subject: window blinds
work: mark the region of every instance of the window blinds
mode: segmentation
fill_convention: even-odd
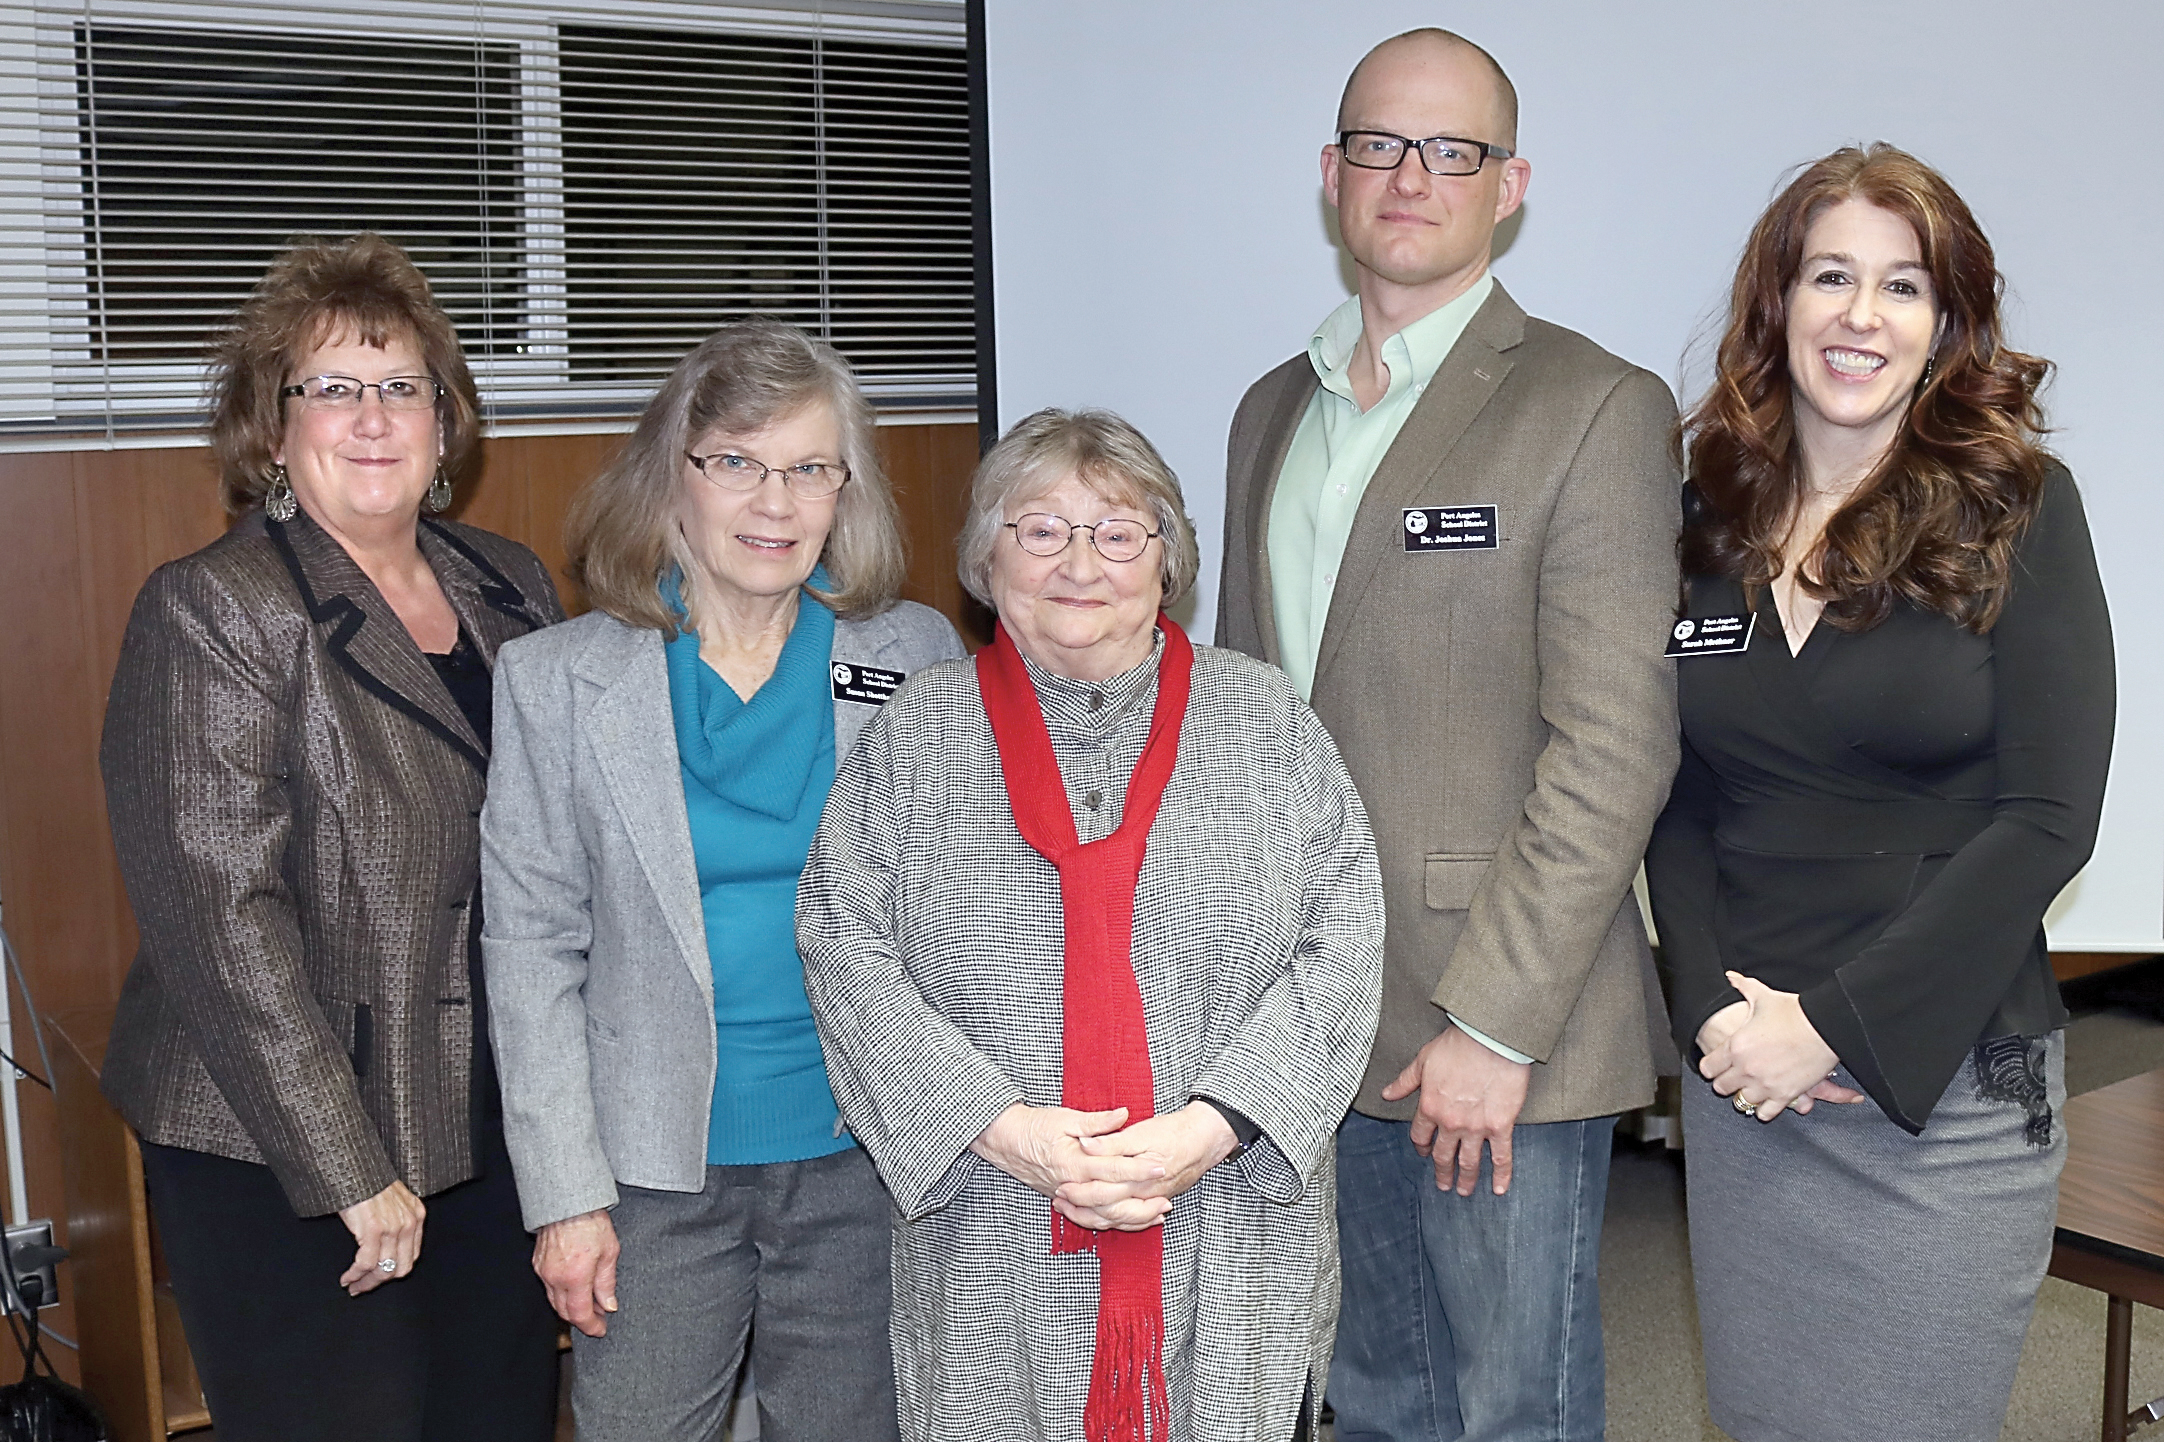
[[[967,88],[961,3],[950,0],[865,0],[744,7],[634,0],[345,5],[259,0],[43,0],[0,9],[0,443],[194,429],[202,420],[204,343],[290,237],[377,229],[408,247],[459,328],[493,422],[634,412],[670,365],[717,324],[754,312],[789,319],[837,345],[877,399],[890,406],[965,407],[973,403],[975,359]]]

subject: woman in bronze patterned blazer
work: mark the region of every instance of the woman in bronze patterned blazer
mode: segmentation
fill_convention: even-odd
[[[366,235],[294,248],[274,264],[216,349],[212,441],[236,523],[226,537],[153,573],[134,606],[108,708],[101,756],[115,841],[142,940],[111,1031],[103,1087],[140,1136],[151,1200],[192,1350],[221,1440],[547,1439],[553,1431],[556,1325],[527,1256],[490,1058],[479,960],[478,827],[490,741],[490,671],[499,645],[563,617],[549,574],[523,545],[435,517],[479,455],[475,387],[452,326],[409,258],[387,239]]]

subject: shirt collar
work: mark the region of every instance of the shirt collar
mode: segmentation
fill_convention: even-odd
[[[1487,300],[1496,282],[1489,271],[1458,297],[1402,329],[1383,343],[1382,359],[1390,374],[1389,393],[1411,385],[1425,385],[1438,369],[1472,317]],[[1352,400],[1352,388],[1346,368],[1363,329],[1359,298],[1354,296],[1329,313],[1310,340],[1309,357],[1321,384],[1334,394]]]
[[[1163,630],[1153,629],[1153,648],[1140,664],[1100,682],[1076,680],[1053,673],[1023,654],[1046,721],[1079,730],[1100,732],[1112,730],[1153,691],[1164,648]]]

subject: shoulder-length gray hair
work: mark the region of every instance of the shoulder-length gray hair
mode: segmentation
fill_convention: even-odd
[[[972,596],[990,606],[993,557],[1010,501],[1052,488],[1071,475],[1107,501],[1149,509],[1161,538],[1160,563],[1164,607],[1174,604],[1189,590],[1199,572],[1199,552],[1178,479],[1146,437],[1117,414],[1099,408],[1076,411],[1047,408],[1018,421],[982,459],[973,478],[969,512],[958,545],[958,577]]]
[[[808,588],[815,597],[846,618],[873,615],[893,604],[904,575],[904,557],[896,509],[876,448],[874,416],[847,363],[833,348],[780,321],[754,317],[717,330],[676,366],[650,401],[620,455],[581,490],[567,521],[569,569],[595,606],[626,623],[675,635],[678,619],[659,594],[659,581],[674,566],[694,574],[678,518],[688,448],[711,431],[750,434],[820,401],[830,407],[841,433],[841,459],[850,469],[822,555],[831,589]]]

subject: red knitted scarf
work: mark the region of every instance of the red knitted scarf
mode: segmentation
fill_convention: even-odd
[[[1003,626],[976,658],[977,682],[995,738],[1017,827],[1024,840],[1058,869],[1065,924],[1063,996],[1063,1102],[1084,1112],[1126,1107],[1129,1124],[1154,1116],[1153,1082],[1144,1011],[1130,955],[1135,897],[1147,837],[1175,764],[1178,740],[1189,696],[1193,649],[1178,625],[1160,615],[1165,643],[1149,735],[1128,787],[1121,825],[1104,840],[1080,845],[1061,773],[1028,669]],[[1147,1442],[1169,1436],[1167,1392],[1163,1369],[1162,1230],[1092,1232],[1053,1212],[1053,1254],[1095,1251],[1100,1265],[1100,1297],[1090,1386],[1083,1421],[1087,1442]]]

